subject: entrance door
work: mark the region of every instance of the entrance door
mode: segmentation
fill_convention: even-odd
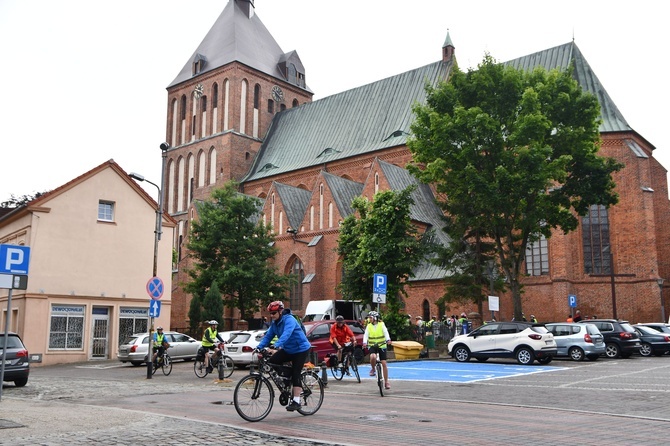
[[[109,319],[109,312],[108,308],[102,307],[94,307],[92,317],[91,353],[90,355],[91,359],[109,359],[108,353]]]

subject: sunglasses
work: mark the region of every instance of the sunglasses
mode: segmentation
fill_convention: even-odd
[[[274,311],[276,312],[271,312],[270,315],[273,316],[277,314],[279,312]]]

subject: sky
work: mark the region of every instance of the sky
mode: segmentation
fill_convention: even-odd
[[[112,158],[126,171],[139,173],[155,183],[160,183],[161,152],[159,146],[166,139],[167,87],[181,70],[227,4],[228,0],[119,0],[112,2],[84,0],[0,0],[0,129],[0,201],[54,189]],[[645,0],[634,2],[615,0],[564,0],[560,2],[533,0],[419,0],[255,0],[256,13],[285,53],[296,49],[306,70],[306,80],[316,100],[440,60],[442,46],[449,31],[460,69],[475,68],[487,52],[501,62],[574,41],[631,127],[657,148],[653,154],[667,170],[670,166],[670,134],[663,111],[670,103],[666,70],[670,34],[664,2]],[[157,189],[145,182],[146,190],[156,199]]]

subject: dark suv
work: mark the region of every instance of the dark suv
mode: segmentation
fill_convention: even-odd
[[[635,330],[628,322],[614,319],[587,319],[579,322],[594,324],[600,331],[604,337],[606,348],[605,355],[609,358],[628,358],[634,353],[638,353],[641,346],[639,337]]]
[[[26,385],[28,381],[29,371],[29,354],[18,334],[9,332],[7,340],[7,349],[5,361],[4,381],[13,381],[17,387],[22,387]],[[0,360],[5,340],[4,333],[0,333]]]

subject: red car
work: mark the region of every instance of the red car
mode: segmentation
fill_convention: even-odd
[[[318,355],[318,363],[320,364],[328,354],[336,352],[330,342],[330,329],[335,320],[323,320],[318,321],[304,322],[307,337]],[[361,358],[364,331],[364,327],[357,321],[351,320],[345,320],[345,322],[351,329],[355,336],[357,344],[357,349],[361,350],[356,356]]]

